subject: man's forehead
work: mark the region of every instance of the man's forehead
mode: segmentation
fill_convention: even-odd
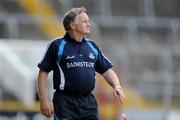
[[[81,20],[79,21],[84,20],[88,19],[89,21],[89,19],[88,15],[84,12],[80,13],[80,14],[76,16],[75,21],[77,20]]]

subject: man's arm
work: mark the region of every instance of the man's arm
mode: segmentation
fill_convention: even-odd
[[[123,90],[121,86],[118,78],[114,71],[111,69],[107,70],[103,75],[103,76],[108,83],[108,84],[114,88],[114,94],[116,98],[117,96],[122,104],[125,98],[125,96]]]
[[[37,82],[37,86],[40,102],[40,107],[41,113],[47,117],[50,117],[52,115],[53,111],[53,109],[48,99],[47,90],[46,91],[47,85],[47,81],[48,73],[44,71],[40,70],[39,69],[39,73]]]

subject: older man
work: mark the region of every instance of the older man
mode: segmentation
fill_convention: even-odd
[[[50,104],[47,95],[46,88],[46,84],[48,73],[53,69],[53,82],[55,91],[53,99],[54,111],[54,119],[57,120],[99,120],[98,113],[98,109],[96,100],[93,94],[91,93],[95,86],[95,72],[102,74],[106,81],[113,87],[115,96],[118,97],[120,102],[123,103],[124,99],[124,93],[117,76],[112,69],[112,64],[104,55],[100,50],[98,46],[92,41],[84,37],[90,33],[90,27],[89,18],[84,7],[79,8],[72,8],[65,14],[63,22],[64,27],[67,33],[62,37],[55,40],[50,43],[42,60],[38,65],[40,69],[37,84],[38,82],[38,87],[40,102],[41,113],[48,117],[50,117],[53,112],[53,108]]]

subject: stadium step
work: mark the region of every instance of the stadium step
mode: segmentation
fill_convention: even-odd
[[[37,0],[19,0],[19,3],[29,15],[34,16],[38,18],[40,27],[45,34],[48,38],[53,38],[58,37],[58,36],[63,34],[64,32],[64,31],[63,27],[57,19],[57,21],[53,20],[56,18],[56,14],[51,7],[51,6],[48,5],[45,1]]]

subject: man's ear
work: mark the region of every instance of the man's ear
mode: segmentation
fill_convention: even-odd
[[[73,29],[74,31],[75,27],[75,23],[73,21],[70,25],[72,30]]]

